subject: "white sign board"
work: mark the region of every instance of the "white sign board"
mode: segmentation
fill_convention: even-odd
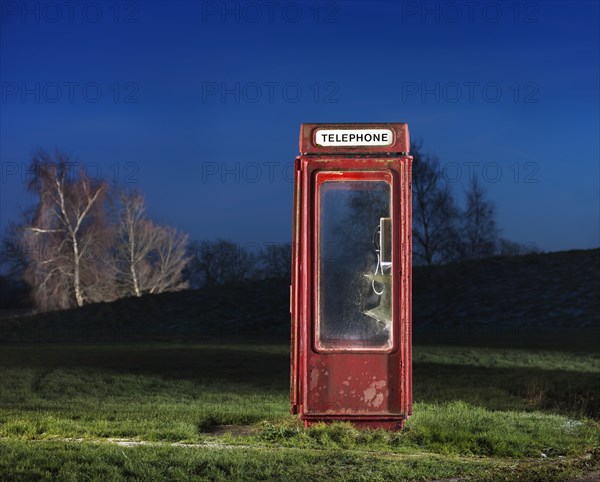
[[[394,136],[391,129],[318,129],[315,134],[315,141],[317,145],[322,146],[387,146],[393,144],[394,140]]]

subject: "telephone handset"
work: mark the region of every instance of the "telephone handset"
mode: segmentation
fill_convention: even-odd
[[[373,237],[373,248],[376,255],[377,263],[373,274],[364,275],[371,280],[371,287],[375,295],[379,296],[379,304],[375,307],[365,312],[365,314],[381,322],[387,323],[391,323],[391,268],[392,266],[391,217],[381,217],[379,224],[375,230]]]

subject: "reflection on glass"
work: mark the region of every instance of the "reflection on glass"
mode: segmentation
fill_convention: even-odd
[[[374,348],[385,349],[391,346],[392,295],[391,272],[391,239],[390,184],[384,181],[330,181],[320,185],[319,306],[318,342],[321,348]]]

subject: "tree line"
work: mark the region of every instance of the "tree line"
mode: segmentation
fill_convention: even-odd
[[[25,187],[36,199],[35,203],[21,215],[21,219],[9,225],[2,240],[2,263],[9,276],[0,277],[3,295],[0,299],[0,305],[10,305],[12,295],[26,290],[33,305],[40,311],[70,308],[96,302],[114,301],[119,298],[233,283],[251,279],[289,278],[291,269],[291,243],[273,244],[262,246],[242,247],[231,241],[220,239],[216,241],[190,241],[188,236],[174,228],[157,224],[147,216],[144,196],[138,191],[90,179],[83,169],[75,170],[73,166],[80,166],[60,151],[53,155],[41,150],[33,156],[29,170],[34,174]]]
[[[471,177],[464,193],[465,197],[464,208],[460,208],[454,196],[451,185],[444,175],[437,157],[424,151],[421,142],[411,143],[411,154],[413,158],[412,186],[413,208],[413,260],[415,264],[436,264],[488,257],[496,255],[518,255],[533,252],[536,248],[502,238],[496,220],[496,209],[494,204],[487,196],[486,190],[475,175]]]
[[[25,283],[31,301],[39,311],[61,309],[120,298],[269,278],[290,279],[292,248],[291,243],[242,246],[229,240],[190,241],[188,236],[172,227],[157,224],[147,216],[144,197],[140,191],[89,179],[83,169],[74,172],[72,160],[65,153],[39,151],[32,157],[30,170],[35,174],[26,186],[36,199],[35,203],[23,213],[20,220],[9,225],[3,239],[2,261],[9,276],[0,278],[4,293],[9,293],[9,280]],[[423,151],[421,143],[411,145],[413,158],[413,256],[415,264],[434,264],[497,255],[515,255],[531,251],[527,247],[501,238],[495,217],[495,208],[477,178],[473,176],[465,193],[465,208],[459,209],[450,185],[442,174],[439,159]]]

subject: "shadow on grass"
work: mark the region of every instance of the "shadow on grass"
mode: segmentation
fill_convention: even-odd
[[[462,325],[443,324],[437,325],[419,324],[418,320],[414,319],[413,344],[418,345],[431,345],[449,347],[460,347],[504,349],[522,349],[530,351],[543,350],[577,354],[586,353],[598,354],[598,341],[600,337],[600,324],[584,327],[577,326],[571,327],[563,327],[551,326],[542,328],[538,327],[523,327],[488,324],[466,323]]]
[[[482,367],[459,364],[425,363],[414,363],[413,376],[414,383],[413,392],[414,400],[429,403],[440,403],[460,400],[492,410],[523,410],[531,409],[555,411],[600,419],[600,384],[597,373],[592,373],[563,370],[550,370],[521,367],[516,368]]]
[[[198,345],[137,345],[87,345],[34,345],[6,347],[0,354],[0,367],[37,368],[45,370],[60,369],[80,369],[137,375],[156,376],[168,379],[207,382],[241,383],[259,388],[269,387],[287,390],[289,381],[289,353],[286,347],[279,345],[262,345],[258,346],[246,345],[224,346]]]
[[[268,390],[285,393],[289,388],[289,352],[285,345],[154,345],[32,345],[4,347],[0,354],[0,366],[8,368],[32,368],[46,372],[57,369],[109,372],[114,374],[155,376],[166,379],[185,380],[206,384],[243,384],[258,390]],[[428,362],[414,362],[414,399],[419,402],[438,403],[460,400],[492,410],[516,410],[539,409],[600,418],[600,384],[597,373],[568,370],[552,370],[530,367],[502,368]]]

